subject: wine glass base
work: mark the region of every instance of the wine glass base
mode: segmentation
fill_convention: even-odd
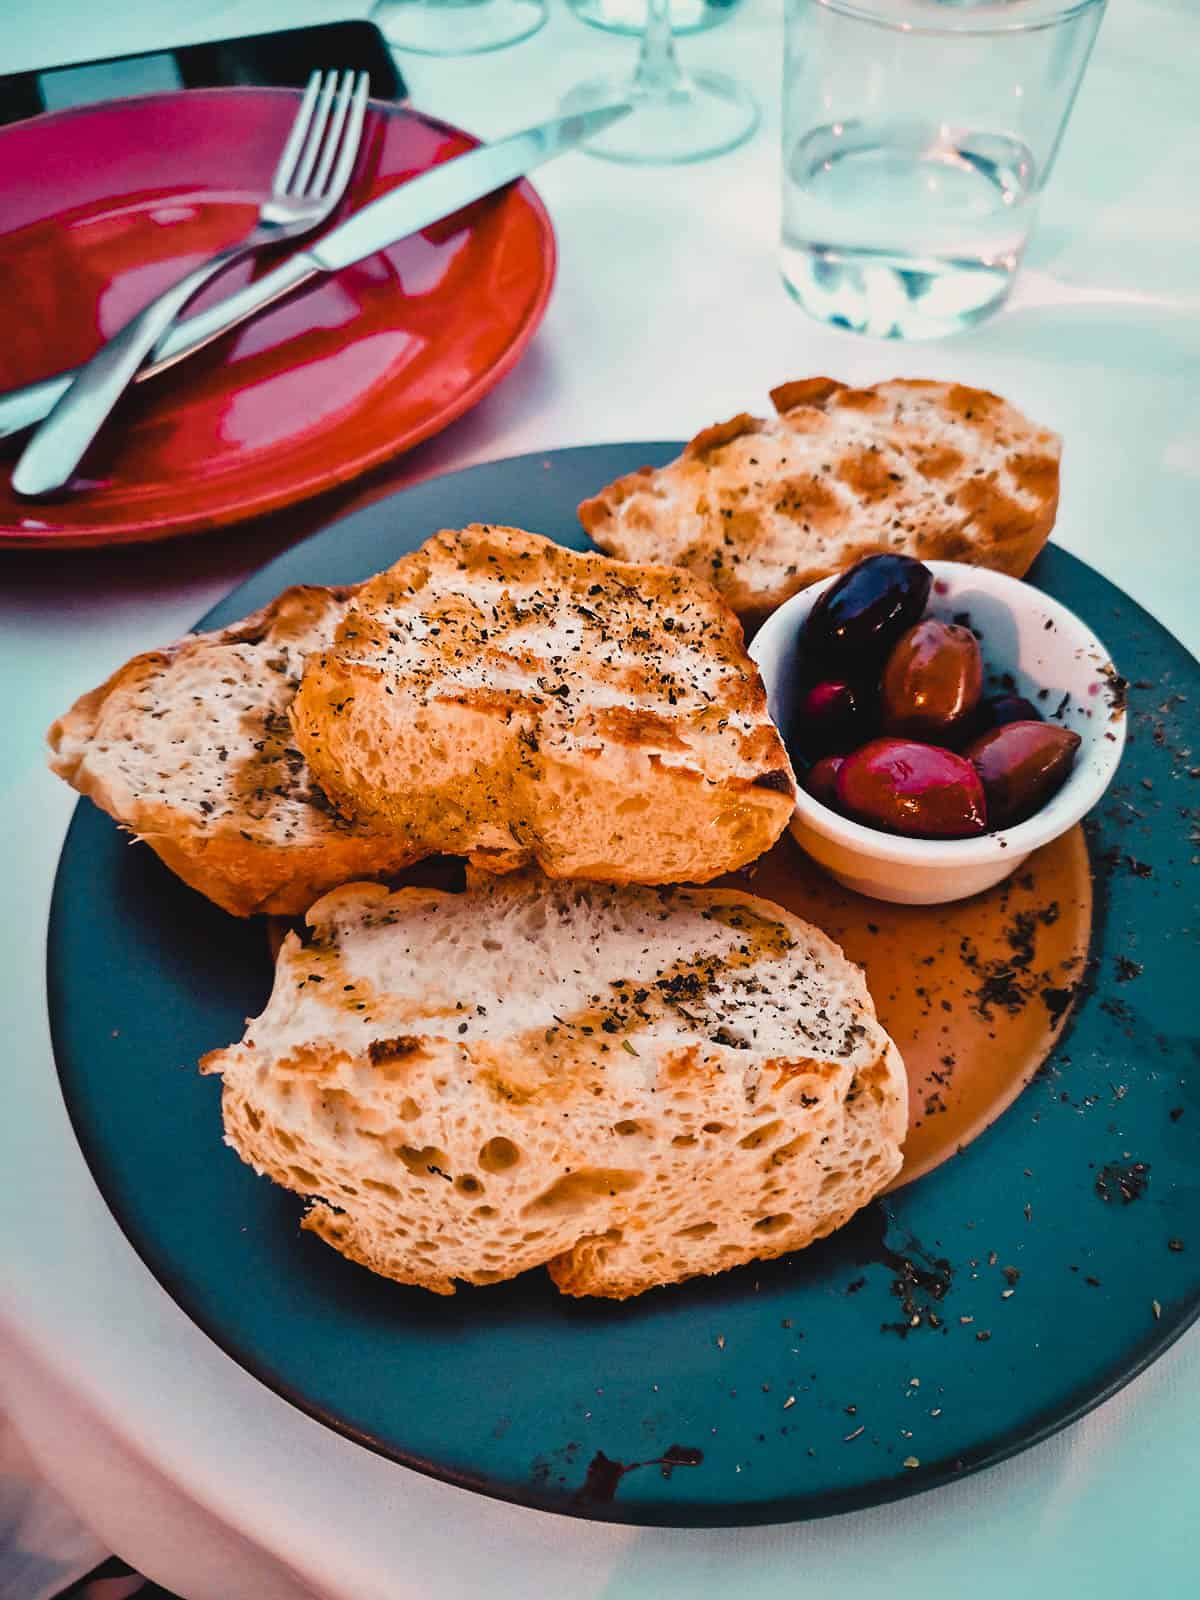
[[[378,0],[369,17],[380,29],[389,46],[396,50],[436,56],[467,55],[499,49],[529,37],[546,22],[546,0],[467,0],[388,0]]]
[[[567,0],[568,7],[577,19],[603,31],[630,36],[640,36],[645,30],[648,9],[647,0]],[[678,36],[707,30],[729,20],[743,0],[670,0],[672,32]]]
[[[578,148],[589,154],[628,164],[675,164],[701,160],[727,151],[747,140],[759,123],[759,110],[756,101],[740,83],[724,74],[702,71],[685,75],[673,89],[653,94],[639,90],[630,80],[613,77],[590,80],[576,87],[561,101],[563,114],[573,114],[629,98],[634,106],[633,112]]]

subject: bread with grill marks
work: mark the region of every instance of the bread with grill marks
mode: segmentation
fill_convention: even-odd
[[[702,431],[673,463],[623,476],[579,506],[580,521],[598,547],[624,560],[675,563],[712,582],[734,610],[753,626],[795,593],[871,554],[889,550],[921,559],[951,559],[1023,576],[1045,543],[1056,519],[1061,441],[994,393],[957,384],[899,379],[860,389],[821,377],[784,384],[771,392],[777,415],[769,420],[744,413]]]
[[[356,592],[330,646],[310,655],[290,712],[296,745],[322,789],[357,825],[385,830],[415,856],[454,853],[497,872],[536,863],[548,876],[616,882],[704,882],[755,859],[779,837],[791,813],[795,784],[784,746],[767,713],[763,683],[745,651],[740,625],[710,585],[675,567],[632,565],[574,551],[519,529],[478,525],[439,533]]]
[[[349,588],[291,587],[264,609],[225,629],[188,636],[169,647],[137,655],[55,721],[49,732],[52,769],[154,850],[181,879],[233,914],[301,914],[326,890],[354,878],[392,876],[415,858],[405,844],[383,831],[350,823],[335,811],[313,780],[292,740],[287,714],[307,653],[329,643],[353,592]]]

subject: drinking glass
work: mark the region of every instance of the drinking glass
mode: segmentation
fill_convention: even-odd
[[[643,32],[647,17],[647,0],[566,0],[567,5],[576,17],[594,27],[625,34],[637,34]],[[683,34],[701,31],[727,20],[742,4],[742,0],[669,0],[671,25],[674,33]]]
[[[879,337],[934,338],[967,327],[1000,307],[1012,284],[1102,17],[1106,0],[787,0],[783,108],[781,269],[787,289],[818,320]]]
[[[379,28],[391,47],[420,54],[448,56],[480,53],[515,43],[536,32],[546,20],[546,0],[376,0],[369,17]]]
[[[646,22],[635,71],[630,79],[611,75],[588,80],[571,91],[562,102],[563,113],[575,113],[623,100],[632,101],[634,111],[580,147],[590,153],[623,162],[645,164],[690,162],[721,153],[743,142],[756,128],[759,115],[756,101],[738,81],[718,71],[683,72],[676,55],[670,12],[670,0],[647,0]]]

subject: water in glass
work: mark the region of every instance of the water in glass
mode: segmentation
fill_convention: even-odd
[[[783,101],[781,271],[789,291],[811,315],[827,323],[881,338],[940,337],[970,326],[999,307],[1013,283],[1102,16],[1105,0],[786,0]]]
[[[786,284],[808,309],[831,323],[881,337],[930,336],[954,331],[988,314],[1007,293],[1031,224],[1037,189],[1033,157],[1027,146],[1008,135],[902,118],[829,124],[806,133],[786,155],[782,263]]]

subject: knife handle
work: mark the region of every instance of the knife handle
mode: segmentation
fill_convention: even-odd
[[[0,439],[20,433],[39,422],[47,415],[61,396],[67,392],[77,369],[71,369],[62,373],[9,392],[0,397]]]
[[[155,349],[149,362],[136,374],[136,383],[149,379],[191,355],[319,274],[324,269],[308,252],[298,251],[260,278],[204,312],[197,313],[174,325]],[[79,369],[72,369],[0,395],[0,440],[18,434],[42,420],[71,385]]]

